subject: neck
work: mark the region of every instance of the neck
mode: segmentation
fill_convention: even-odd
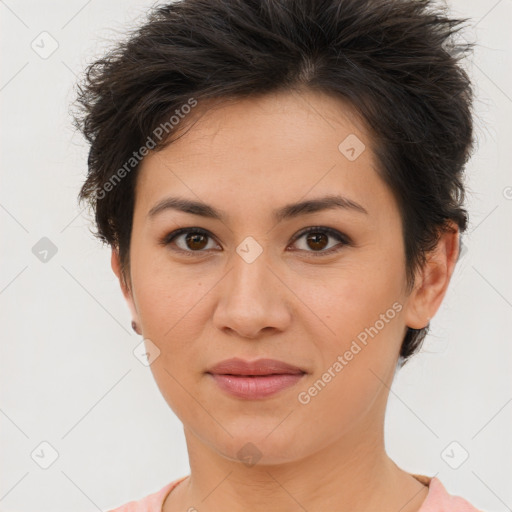
[[[191,475],[174,490],[164,504],[163,511],[186,510],[245,512],[249,511],[290,512],[300,510],[335,510],[341,512],[391,511],[416,512],[420,507],[429,489],[401,469],[387,456],[384,448],[383,429],[376,429],[375,423],[382,425],[380,420],[370,425],[361,425],[313,454],[288,463],[251,466],[226,458],[206,445],[189,430],[185,428]]]

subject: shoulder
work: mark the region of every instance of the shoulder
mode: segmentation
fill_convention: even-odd
[[[139,500],[134,500],[114,509],[107,510],[107,512],[161,512],[163,503],[168,494],[182,481],[188,476],[184,476],[169,483],[159,490]]]
[[[429,492],[424,502],[418,512],[483,512],[475,507],[462,497],[449,494],[439,479],[435,477],[427,477],[419,475],[415,475],[416,477],[421,476],[421,481],[429,486]]]

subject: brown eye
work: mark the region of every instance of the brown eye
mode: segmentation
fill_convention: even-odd
[[[207,244],[207,236],[201,233],[189,232],[185,238],[185,243],[189,249],[198,250],[204,249]]]
[[[328,237],[323,233],[316,233],[312,232],[307,234],[306,239],[309,247],[315,250],[320,250],[324,249],[327,244],[328,246]]]
[[[330,254],[339,251],[343,247],[351,244],[350,239],[345,235],[331,228],[323,227],[310,227],[298,234],[295,238],[294,243],[300,246],[297,242],[304,240],[304,244],[298,249],[304,252],[319,256]],[[334,239],[338,241],[338,244],[333,244],[329,245],[329,239]]]
[[[301,232],[294,238],[293,245],[300,245],[299,241],[305,241],[298,249],[302,252],[315,256],[321,256],[330,254],[341,250],[344,246],[351,245],[351,239],[347,236],[331,228],[323,227],[309,227]],[[210,233],[199,228],[181,228],[165,236],[160,242],[163,246],[176,246],[171,249],[191,256],[201,254],[218,247]],[[330,245],[330,238],[338,242]]]
[[[161,244],[165,246],[170,245],[174,245],[182,252],[194,253],[206,252],[206,250],[214,248],[215,244],[213,246],[209,246],[209,242],[214,242],[211,236],[208,232],[198,229],[182,228],[169,234],[161,240]]]

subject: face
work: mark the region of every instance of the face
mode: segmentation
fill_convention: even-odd
[[[311,92],[278,94],[229,102],[206,111],[186,134],[160,152],[149,154],[142,162],[137,181],[130,255],[130,290],[123,289],[150,351],[156,346],[161,353],[150,366],[162,394],[187,431],[206,446],[229,459],[237,460],[251,442],[261,455],[261,463],[275,464],[305,457],[333,445],[338,439],[366,435],[383,421],[384,408],[397,359],[407,325],[418,328],[425,326],[440,301],[442,290],[429,300],[414,292],[407,295],[402,222],[395,199],[377,172],[370,138],[348,105],[335,98]],[[233,357],[248,361],[265,358],[281,361],[300,369],[300,373],[253,386],[261,395],[241,395],[250,378],[216,377],[207,372],[217,363]],[[184,211],[166,201],[170,198],[205,203],[210,209]],[[328,197],[337,199],[327,205],[313,202]],[[118,260],[113,253],[113,266],[119,276]],[[312,201],[308,206],[292,208],[294,204]],[[231,393],[221,383],[236,388]]]

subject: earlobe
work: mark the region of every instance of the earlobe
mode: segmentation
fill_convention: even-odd
[[[426,263],[417,275],[417,282],[409,298],[407,311],[405,316],[406,326],[415,329],[421,329],[427,326],[430,320],[436,313],[445,295],[458,258],[459,250],[459,232],[456,225],[450,223],[451,229],[442,233],[435,249],[428,254]]]

